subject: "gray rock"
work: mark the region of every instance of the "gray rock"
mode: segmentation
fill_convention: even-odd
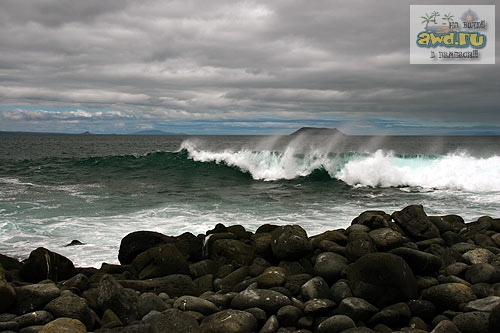
[[[268,317],[265,311],[259,308],[255,307],[253,308],[252,308],[244,310],[244,311],[248,312],[254,316],[257,321],[259,327],[261,327],[267,321]]]
[[[310,314],[323,313],[326,311],[333,309],[336,305],[336,303],[330,299],[316,298],[308,301],[304,303],[304,307],[303,312],[308,315]]]
[[[464,308],[464,312],[475,311],[487,312],[491,312],[496,306],[500,304],[500,297],[498,296],[489,296],[484,298],[471,301],[466,304]]]
[[[339,254],[343,256],[345,256],[346,249],[345,246],[338,245],[337,243],[331,241],[325,240],[323,240],[319,243],[318,248],[323,252],[331,252]]]
[[[455,310],[459,309],[460,304],[466,303],[477,299],[471,288],[463,284],[457,283],[446,283],[444,284],[440,284],[429,288],[422,291],[422,299],[430,301],[434,304],[439,308],[444,310],[448,309]]]
[[[369,236],[371,237],[375,244],[376,248],[380,251],[386,251],[391,249],[396,248],[404,244],[408,239],[398,232],[390,228],[386,227],[384,228],[377,229],[369,232]]]
[[[150,326],[151,330],[151,333],[162,333],[166,332],[173,333],[201,333],[200,328],[198,323],[194,317],[177,309],[168,309],[152,319]]]
[[[476,264],[489,263],[495,258],[495,254],[488,250],[483,248],[475,248],[477,249],[470,250],[466,252],[462,255],[466,262],[467,263],[471,265]]]
[[[314,274],[322,277],[325,281],[330,282],[336,281],[342,277],[346,268],[347,268],[348,263],[347,259],[343,256],[336,253],[330,252],[323,252],[316,257],[315,263],[313,271]]]
[[[339,314],[347,315],[351,318],[356,322],[361,321],[365,322],[380,310],[365,300],[361,298],[353,297],[347,297],[342,300],[339,305],[336,311]]]
[[[343,299],[348,297],[352,297],[353,295],[347,280],[340,280],[336,282],[335,282],[330,289],[330,291],[332,298],[336,303],[340,303]]]
[[[406,262],[401,257],[388,253],[372,253],[364,256],[356,261],[355,263],[350,265],[347,276],[354,296],[362,298],[374,305],[378,307],[383,307],[399,301],[406,301],[417,297],[417,283],[414,274]]]
[[[404,208],[403,210],[395,212],[392,215],[393,220],[404,230],[406,234],[413,238],[417,240],[422,240],[434,238],[439,238],[440,234],[439,230],[429,219],[424,210],[422,205],[412,205]]]
[[[469,282],[473,284],[480,283],[487,283],[492,284],[500,282],[500,269],[497,267],[487,263],[482,263],[478,264],[474,264],[467,269],[465,273],[465,279]]]
[[[150,292],[142,293],[138,298],[138,306],[137,304],[138,316],[141,318],[152,311],[157,311],[162,312],[168,309],[169,307],[163,300],[163,299],[154,293]]]
[[[58,318],[43,326],[43,328],[37,333],[86,333],[87,331],[85,325],[80,321],[76,319],[68,318]]]
[[[29,258],[24,263],[19,273],[23,280],[34,283],[49,279],[55,282],[62,281],[70,278],[75,275],[76,272],[73,263],[68,258],[42,247],[40,247],[31,252]]]
[[[286,280],[286,275],[284,269],[274,266],[272,266],[265,269],[264,272],[257,277],[257,282],[259,287],[264,289],[269,288],[280,286],[284,284]]]
[[[336,230],[332,230],[330,231],[326,231],[318,235],[311,237],[311,241],[313,246],[313,248],[318,248],[321,242],[324,241],[334,242],[340,246],[345,246],[347,243],[347,238],[345,234],[340,231]]]
[[[102,310],[110,309],[117,315],[124,324],[131,324],[138,316],[138,296],[134,291],[124,289],[111,275],[104,275],[101,279],[98,286],[98,304]]]
[[[301,316],[302,317],[303,313],[300,309],[292,305],[287,305],[282,307],[278,310],[276,315],[281,326],[286,327],[294,327],[298,324],[297,323]]]
[[[311,279],[313,277],[309,274],[294,274],[296,275],[291,275],[287,276],[285,286],[292,294],[296,295],[300,294],[300,292],[302,285]]]
[[[302,285],[301,290],[301,294],[302,298],[306,301],[317,298],[331,298],[330,292],[327,282],[321,277],[317,276],[307,281],[307,282]]]
[[[315,332],[320,333],[335,333],[344,331],[351,328],[355,328],[357,326],[352,319],[347,316],[343,315],[335,315],[328,318],[320,323],[315,331]]]
[[[53,315],[47,311],[43,310],[40,310],[32,312],[20,316],[15,318],[13,321],[14,321],[18,324],[18,328],[21,329],[25,327],[39,325],[44,325],[54,319]]]
[[[272,237],[271,248],[272,246],[272,251],[275,257],[281,260],[287,260],[292,261],[304,257],[310,253],[312,249],[312,246],[304,229],[297,225],[286,225],[288,226],[283,226],[276,229],[271,233]]]
[[[466,264],[461,262],[458,262],[447,266],[445,269],[446,276],[447,275],[453,275],[458,277],[463,276],[463,274],[467,269],[470,266]]]
[[[182,311],[192,311],[199,312],[207,316],[213,314],[219,310],[215,304],[207,300],[198,297],[192,296],[181,296],[174,302],[173,307],[178,309]]]
[[[450,320],[446,319],[439,322],[434,328],[431,332],[432,333],[462,333],[454,323]]]
[[[218,333],[222,332],[229,333],[249,333],[257,331],[257,320],[248,312],[230,309],[227,309],[219,312],[207,317],[201,322],[200,329],[200,333]]]
[[[64,286],[70,288],[75,288],[77,289],[79,293],[81,293],[88,289],[90,287],[90,283],[88,277],[85,275],[80,273],[65,281],[63,283]]]
[[[462,333],[468,333],[487,332],[488,330],[489,317],[489,313],[485,312],[468,312],[459,314],[453,318],[453,322]]]
[[[399,256],[403,258],[410,267],[415,275],[435,275],[441,266],[441,262],[439,258],[432,254],[404,247],[399,247],[388,252]]]
[[[237,295],[232,299],[230,307],[234,309],[243,310],[248,309],[253,307],[257,307],[262,309],[268,313],[276,313],[278,309],[286,305],[290,305],[291,303],[290,299],[286,296],[279,292],[271,290],[263,289],[252,289],[248,288]]]
[[[14,288],[16,292],[17,296],[17,300],[14,306],[14,313],[19,314],[23,314],[37,310],[43,308],[46,304],[60,295],[60,289],[52,282],[43,282],[41,283],[28,285]]]
[[[151,248],[141,253],[133,260],[132,265],[138,273],[140,279],[147,279],[160,277],[175,274],[189,274],[189,267],[187,261],[181,253],[175,246],[174,244],[166,244]]]
[[[273,333],[277,332],[280,326],[280,324],[276,316],[277,315],[271,315],[262,327],[259,333]]]
[[[53,314],[56,318],[60,317],[64,317],[76,319],[83,323],[89,331],[94,327],[94,316],[85,299],[78,296],[68,291],[63,291],[59,297],[51,301],[45,306],[45,310]]]

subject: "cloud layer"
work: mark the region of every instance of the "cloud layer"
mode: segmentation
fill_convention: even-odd
[[[392,0],[381,3],[370,1],[183,1],[43,0],[37,1],[3,0],[0,20],[0,130],[34,130],[76,132],[88,130],[98,133],[124,133],[149,128],[188,133],[286,133],[301,126],[321,126],[338,127],[353,134],[447,133],[452,132],[490,131],[500,133],[499,90],[499,58],[496,65],[454,65],[430,66],[409,64],[409,1]],[[500,35],[497,23],[497,56]]]

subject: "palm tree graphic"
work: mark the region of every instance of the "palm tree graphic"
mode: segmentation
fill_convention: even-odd
[[[423,20],[421,23],[423,24],[424,22],[426,23],[425,30],[426,31],[428,31],[428,25],[432,20],[433,22],[433,15],[428,15],[430,14],[425,13],[425,16],[422,16]]]
[[[445,14],[443,19],[441,20],[447,20],[448,22],[448,26],[452,20],[453,22],[453,19],[451,19],[455,16],[450,13],[447,14]]]

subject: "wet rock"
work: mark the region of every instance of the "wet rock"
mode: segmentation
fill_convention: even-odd
[[[75,268],[73,264],[68,258],[56,253],[42,247],[40,247],[31,252],[29,258],[24,263],[19,273],[22,279],[29,282],[36,283],[44,280],[49,279],[55,282],[66,280],[76,274]]]
[[[287,305],[282,307],[278,310],[276,315],[281,326],[286,327],[295,327],[298,321],[303,314],[303,312],[298,308],[294,306],[291,305]]]
[[[465,306],[464,308],[464,312],[475,311],[487,312],[491,312],[496,306],[500,304],[500,297],[498,296],[489,296],[487,297],[468,302]]]
[[[85,325],[80,321],[76,319],[70,318],[58,318],[48,323],[38,332],[41,333],[86,333],[87,331]]]
[[[335,282],[330,289],[330,291],[332,298],[335,302],[340,303],[343,299],[348,297],[352,297],[353,295],[347,280],[340,280],[336,282]]]
[[[345,253],[346,258],[352,263],[353,262],[367,254],[376,252],[376,247],[371,237],[366,232],[354,231],[349,234],[348,238],[348,242],[346,246]]]
[[[249,270],[247,266],[244,266],[237,269],[229,274],[225,276],[221,279],[214,280],[214,286],[216,290],[225,291],[232,291],[235,286],[239,283],[243,281],[249,274]]]
[[[19,287],[14,287],[17,295],[17,300],[14,306],[14,313],[19,314],[23,314],[37,310],[43,308],[46,304],[60,295],[60,290],[53,282],[49,281],[48,282],[28,285]]]
[[[344,272],[347,267],[348,263],[347,259],[343,256],[336,253],[328,252],[323,252],[316,257],[313,273],[323,278],[328,282],[332,282],[337,280],[343,277]]]
[[[172,244],[165,244],[163,245],[151,248],[141,253],[133,260],[132,265],[138,273],[139,279],[147,279],[160,277],[175,274],[189,274],[189,267],[187,261],[177,248]]]
[[[271,245],[274,256],[281,260],[296,260],[306,256],[312,251],[312,246],[304,229],[296,225],[288,225],[277,228],[271,233],[272,239]]]
[[[181,311],[177,309],[169,309],[152,318],[150,326],[151,333],[162,333],[166,332],[173,333],[201,333],[200,328],[198,323],[196,319],[192,316]]]
[[[457,283],[447,283],[434,286],[422,291],[422,299],[430,301],[433,303],[439,308],[444,310],[445,309],[458,310],[460,305],[477,299],[471,288],[463,284]]]
[[[82,293],[90,287],[90,282],[87,276],[83,274],[80,273],[67,280],[62,283],[65,287],[77,289],[78,293]]]
[[[327,241],[335,243],[339,245],[340,246],[345,246],[347,243],[347,238],[345,234],[337,230],[332,230],[330,231],[326,231],[318,235],[311,237],[311,240],[313,248],[318,248],[321,242],[323,241]]]
[[[412,315],[417,316],[427,321],[429,321],[437,315],[438,311],[436,307],[432,302],[425,300],[415,299],[417,300],[411,300],[407,303],[409,307],[412,314]]]
[[[382,211],[374,210],[369,210],[371,211],[366,211],[362,213],[352,221],[352,224],[359,224],[367,226],[373,230],[388,227],[388,224],[391,219],[391,216]]]
[[[446,319],[441,321],[436,325],[432,331],[432,333],[462,333],[454,323],[450,320]]]
[[[468,333],[487,332],[488,330],[489,317],[489,313],[483,312],[468,312],[459,314],[453,318],[453,322],[462,333]]]
[[[182,311],[193,311],[201,313],[206,316],[213,314],[219,310],[215,304],[207,300],[198,297],[192,296],[181,296],[174,302],[173,307],[178,309]]]
[[[466,262],[470,265],[486,263],[490,263],[495,257],[495,254],[488,250],[483,248],[475,248],[477,249],[473,249],[466,252],[462,255]]]
[[[399,256],[403,258],[413,271],[417,275],[435,275],[441,266],[441,262],[439,258],[435,255],[420,251],[408,248],[399,247],[388,252]]]
[[[353,297],[349,297],[342,300],[339,305],[336,311],[339,314],[347,315],[351,318],[356,322],[361,321],[366,321],[380,310],[365,300],[361,298]]]
[[[121,241],[119,251],[118,258],[121,264],[131,264],[137,255],[151,248],[155,247],[159,245],[170,243],[176,243],[176,240],[173,238],[157,232],[149,231],[137,231],[129,234],[124,237]]]
[[[325,312],[333,309],[337,304],[333,301],[329,299],[317,298],[308,301],[304,303],[304,307],[303,312],[308,315],[311,314],[325,313]]]
[[[315,331],[315,332],[320,333],[335,333],[344,331],[351,328],[355,328],[357,326],[352,319],[347,316],[343,315],[335,315],[328,318],[320,323]]]
[[[243,310],[255,307],[261,308],[269,314],[276,313],[278,309],[286,305],[290,305],[291,303],[290,299],[286,296],[279,292],[271,290],[263,289],[254,289],[248,288],[237,295],[232,299],[230,307],[234,309]]]
[[[59,297],[51,301],[45,306],[45,310],[51,313],[56,317],[64,317],[76,319],[83,323],[89,331],[94,327],[94,317],[92,311],[88,306],[86,300],[68,291],[63,291]]]
[[[163,299],[154,293],[150,292],[142,293],[138,298],[138,303],[137,307],[138,313],[138,317],[141,318],[153,310],[161,312],[166,310],[170,307],[163,301]]]
[[[273,266],[265,269],[263,273],[257,277],[257,281],[259,288],[270,288],[280,286],[284,284],[286,280],[286,275],[284,269],[277,267]]]
[[[12,287],[12,285],[8,283],[5,277],[5,272],[3,267],[0,263],[0,299],[2,300],[0,303],[0,313],[6,312],[15,302],[16,300],[16,293],[14,287]]]
[[[222,332],[233,333],[249,333],[257,331],[257,320],[248,312],[230,309],[227,309],[207,317],[203,320],[200,326],[200,333],[218,333]]]
[[[317,276],[307,281],[307,282],[302,285],[301,290],[301,294],[302,298],[306,301],[317,298],[331,298],[330,292],[327,282],[321,277]]]
[[[392,215],[392,217],[397,224],[404,230],[406,234],[412,237],[417,240],[421,240],[435,238],[439,238],[440,235],[439,230],[429,219],[423,209],[423,205],[412,205],[407,207],[400,211],[394,212]]]
[[[496,305],[491,311],[490,313],[488,327],[488,332],[500,332],[500,305]]]
[[[171,275],[159,278],[144,280],[120,280],[120,284],[124,287],[133,289],[140,292],[153,291],[158,293],[163,292],[173,297],[176,297],[184,295],[195,295],[199,293],[193,281],[190,276],[182,274],[173,274]]]
[[[466,280],[473,284],[480,283],[487,283],[492,284],[500,282],[500,269],[497,267],[487,263],[482,263],[478,264],[475,264],[471,266],[466,270],[465,275]]]
[[[262,327],[259,333],[273,333],[277,332],[280,326],[280,324],[276,316],[277,315],[271,315]]]
[[[129,324],[138,318],[138,297],[134,291],[129,291],[124,288],[110,275],[104,275],[99,282],[98,291],[98,303],[102,310],[111,309],[120,319],[125,324]]]
[[[37,311],[31,312],[20,316],[15,318],[14,321],[18,324],[18,328],[21,329],[25,327],[33,326],[38,325],[44,325],[49,322],[53,320],[54,318],[52,314],[44,310],[39,310]]]
[[[371,237],[375,244],[376,248],[380,251],[386,251],[395,248],[399,247],[407,241],[406,237],[390,228],[387,227],[378,229],[369,232],[369,236]]]
[[[399,301],[406,301],[417,297],[417,283],[412,271],[406,262],[400,257],[393,254],[385,253],[372,253],[366,255],[359,259],[349,267],[347,275],[354,296],[362,298],[374,305],[378,307],[383,307]]]
[[[189,272],[192,278],[196,278],[204,276],[208,274],[216,274],[219,268],[219,264],[218,264],[214,261],[210,259],[206,259],[189,265]]]
[[[234,266],[234,267],[238,267],[250,265],[254,257],[255,251],[253,247],[239,240],[231,239],[217,239],[213,244],[211,251],[211,259],[221,264],[230,264]]]

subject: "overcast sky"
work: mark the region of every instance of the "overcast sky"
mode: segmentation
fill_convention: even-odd
[[[336,127],[349,134],[466,134],[484,132],[500,134],[500,21],[496,25],[496,65],[410,65],[410,5],[415,1],[399,0],[302,1],[298,0],[262,1],[187,1],[146,0],[136,1],[98,0],[0,0],[0,131],[43,131],[77,133],[88,131],[95,133],[128,133],[150,129],[191,134],[287,134],[303,126]],[[497,19],[500,8],[496,0],[460,2],[460,4],[496,4]],[[457,0],[419,1],[419,4],[456,4]]]

